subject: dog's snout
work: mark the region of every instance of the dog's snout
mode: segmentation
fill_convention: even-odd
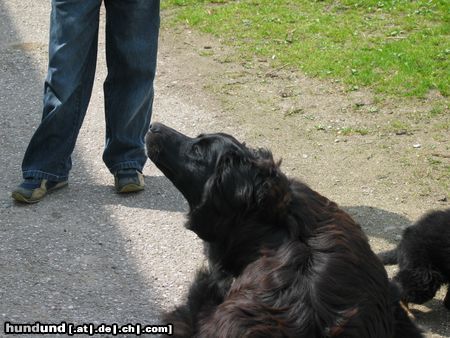
[[[149,132],[149,134],[152,135],[160,137],[164,137],[165,139],[170,138],[172,143],[173,142],[178,143],[185,140],[189,139],[189,137],[179,132],[178,131],[167,126],[162,123],[156,122],[155,122],[150,125]]]
[[[150,129],[151,132],[156,133],[160,131],[161,129],[161,123],[155,122],[151,124],[149,129]]]

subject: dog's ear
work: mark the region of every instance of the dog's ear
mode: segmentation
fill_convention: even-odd
[[[229,151],[219,156],[216,164],[214,173],[205,184],[201,202],[190,211],[187,227],[198,235],[202,239],[209,242],[213,242],[223,237],[225,233],[231,230],[226,228],[230,225],[230,218],[241,215],[243,207],[251,197],[253,193],[251,182],[245,173],[244,167],[248,166],[243,156],[237,151]]]
[[[227,204],[235,211],[239,210],[244,212],[253,210],[266,211],[274,211],[285,209],[291,198],[288,179],[281,172],[279,168],[280,163],[275,163],[269,150],[262,149],[245,151],[231,151],[224,154],[218,160],[213,184],[215,193],[222,198],[221,204]],[[266,206],[269,210],[265,210]]]
[[[216,202],[218,207],[230,209],[225,212],[232,211],[238,211],[246,208],[253,203],[254,188],[253,179],[254,173],[252,170],[251,158],[241,150],[232,150],[221,155],[218,159],[216,165],[215,173],[211,179],[211,187],[209,193],[214,195],[210,197]]]

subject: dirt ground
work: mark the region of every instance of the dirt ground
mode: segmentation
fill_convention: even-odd
[[[211,123],[204,132],[222,131],[232,134],[252,147],[266,147],[272,150],[276,158],[282,158],[284,172],[308,183],[316,190],[338,203],[360,222],[369,237],[373,250],[377,252],[393,247],[399,241],[402,229],[428,210],[449,208],[450,164],[449,127],[450,119],[448,100],[433,92],[425,99],[395,99],[374,94],[368,90],[348,91],[339,82],[313,79],[285,67],[271,69],[269,60],[255,58],[251,61],[240,61],[233,49],[222,45],[220,39],[194,32],[185,27],[176,29],[162,27],[159,74],[166,78],[164,88],[157,88],[156,100],[159,92],[172,92],[193,102],[210,114]],[[429,332],[427,337],[450,337],[450,313],[442,307],[443,288],[433,300],[422,306],[413,306],[413,312],[421,326]],[[154,120],[164,122],[164,116],[155,112]],[[441,107],[438,114],[430,115],[434,107]],[[391,276],[396,267],[388,270]]]

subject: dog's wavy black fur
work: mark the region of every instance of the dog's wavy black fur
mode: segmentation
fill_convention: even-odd
[[[149,157],[173,183],[187,199],[190,209],[186,226],[204,240],[209,266],[198,271],[185,303],[165,315],[165,321],[173,323],[176,337],[300,337],[409,338],[422,337],[420,330],[412,323],[401,306],[395,286],[389,283],[384,267],[370,248],[366,236],[352,218],[334,203],[311,189],[304,183],[286,178],[268,150],[252,150],[227,134],[211,134],[190,138],[161,124],[154,124],[147,135],[146,142]]]
[[[448,288],[444,301],[444,306],[450,310],[450,260],[450,209],[439,211],[438,210],[430,212],[417,221],[415,224],[405,229],[399,244],[395,249],[378,254],[383,263],[387,265],[399,264],[399,271],[393,280],[399,284],[401,291],[401,297],[404,302],[421,304],[432,299],[442,285],[447,284]]]

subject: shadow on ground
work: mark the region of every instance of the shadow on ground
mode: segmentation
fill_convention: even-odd
[[[110,206],[112,205],[151,210],[171,212],[188,212],[188,205],[186,201],[183,197],[167,178],[163,176],[145,176],[145,182],[146,190],[135,194],[116,194],[113,184],[112,175],[111,177],[111,183],[107,186],[89,181],[89,179],[78,182],[69,186],[70,193],[78,195],[88,192],[97,198],[95,202],[98,206]],[[77,161],[82,163],[82,160]]]
[[[344,208],[362,227],[364,231],[368,236],[380,238],[392,244],[396,244],[399,240],[394,240],[395,238],[399,239],[399,237],[402,233],[403,229],[411,224],[411,221],[407,218],[401,215],[385,210],[369,206],[347,206],[342,208]]]

